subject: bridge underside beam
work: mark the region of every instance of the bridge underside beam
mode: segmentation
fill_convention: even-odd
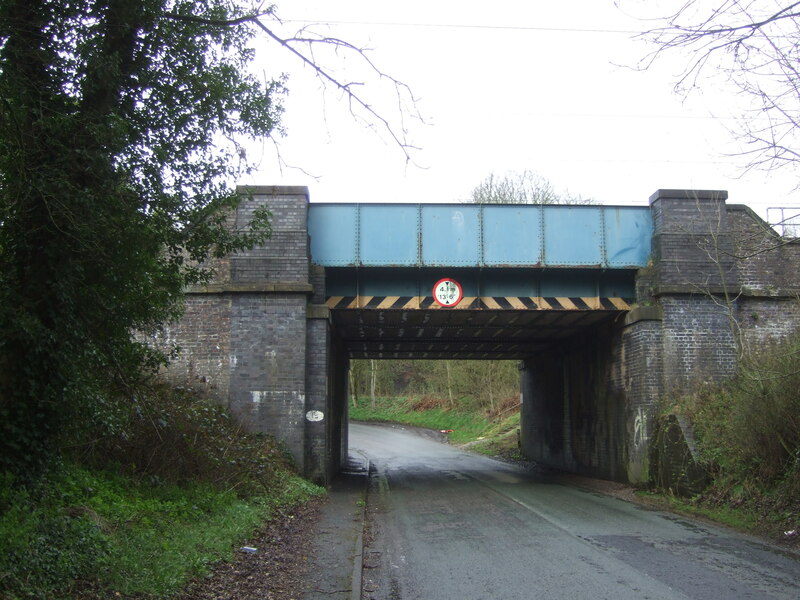
[[[415,310],[348,309],[331,311],[335,335],[345,348],[349,358],[492,359],[521,359],[541,351],[554,341],[567,339],[601,323],[620,319],[624,311],[616,310],[451,310],[447,309]]]

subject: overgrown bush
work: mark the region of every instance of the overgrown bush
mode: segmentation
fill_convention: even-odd
[[[232,489],[242,496],[259,495],[274,485],[279,474],[292,468],[288,455],[272,438],[246,433],[219,404],[200,397],[194,390],[154,384],[142,388],[117,416],[118,422],[113,435],[102,435],[105,426],[99,426],[98,436],[84,435],[85,441],[72,447],[84,462],[100,466],[115,463],[122,471],[140,479],[168,483],[207,482],[221,489]]]
[[[98,559],[106,549],[107,545],[99,525],[86,510],[82,515],[77,506],[73,511],[66,511],[61,492],[68,486],[54,485],[50,482],[33,490],[16,486],[13,477],[7,473],[0,479],[0,598],[30,598],[49,597],[57,591],[63,593],[69,590],[69,583],[94,570]]]
[[[736,378],[720,386],[707,386],[677,399],[675,410],[689,417],[693,423],[700,453],[716,475],[717,493],[721,487],[728,486],[741,496],[767,493],[787,501],[800,497],[800,336],[796,336],[783,343],[777,344],[745,362]]]
[[[246,536],[276,508],[294,504],[322,491],[296,474],[286,453],[271,438],[244,433],[219,406],[195,395],[190,390],[154,385],[139,388],[133,396],[111,402],[101,420],[71,432],[63,460],[44,477],[33,481],[8,473],[0,474],[0,599],[21,599],[135,597],[156,598],[175,593],[190,577],[202,574],[210,563],[230,554],[232,546]]]

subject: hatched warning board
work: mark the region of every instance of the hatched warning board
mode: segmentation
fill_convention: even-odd
[[[462,297],[457,304],[445,307],[435,301],[434,297],[428,296],[329,296],[325,302],[330,309],[382,309],[409,310],[446,309],[489,310],[547,310],[570,311],[626,311],[631,309],[631,300],[617,297]]]

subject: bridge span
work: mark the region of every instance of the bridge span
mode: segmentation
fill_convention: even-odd
[[[800,316],[795,298],[800,290],[800,245],[779,237],[747,207],[727,204],[725,191],[658,190],[645,207],[440,204],[310,204],[306,187],[243,187],[243,201],[231,220],[231,227],[245,227],[254,209],[267,204],[273,215],[273,236],[265,245],[218,260],[214,283],[188,290],[184,319],[168,328],[167,339],[183,348],[169,375],[201,387],[226,404],[248,428],[281,438],[305,474],[324,483],[347,457],[347,369],[353,358],[414,358],[519,359],[522,403],[521,438],[524,454],[540,463],[597,477],[636,482],[648,479],[648,446],[661,398],[669,391],[731,376],[746,347],[793,332]]]
[[[336,335],[350,358],[406,358],[521,359],[545,348],[554,339],[565,338],[630,309],[633,300],[635,270],[647,264],[652,227],[650,210],[640,207],[427,204],[311,204],[308,217],[311,263],[325,268],[326,301]],[[439,303],[432,292],[439,281],[452,282],[457,302]]]

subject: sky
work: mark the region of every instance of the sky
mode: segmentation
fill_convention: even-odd
[[[551,182],[556,190],[607,204],[645,204],[658,188],[728,190],[730,203],[743,203],[766,215],[766,207],[800,206],[795,172],[746,171],[744,160],[734,154],[741,148],[731,131],[739,114],[739,96],[717,81],[708,81],[686,99],[672,89],[688,57],[675,53],[646,70],[634,68],[654,48],[634,35],[653,25],[637,17],[658,15],[661,1],[621,0],[621,9],[611,0],[568,0],[560,2],[497,0],[489,4],[470,0],[406,0],[401,3],[355,0],[277,0],[277,13],[284,23],[275,27],[286,35],[304,26],[370,49],[368,55],[384,72],[410,86],[421,121],[404,114],[402,124],[413,147],[410,161],[381,126],[369,128],[333,88],[324,89],[310,68],[274,43],[258,49],[256,71],[266,77],[288,74],[284,119],[285,136],[257,145],[253,151],[260,158],[258,170],[242,183],[261,185],[308,185],[312,202],[452,202],[468,200],[472,189],[488,175],[532,170]],[[382,82],[369,79],[354,55],[320,52],[315,56],[343,81],[364,82],[358,89],[382,117],[397,124],[397,100]]]

